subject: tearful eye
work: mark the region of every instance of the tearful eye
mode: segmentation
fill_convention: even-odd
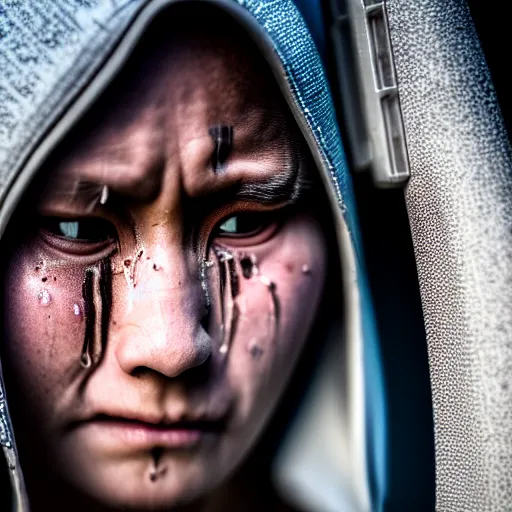
[[[59,229],[63,236],[76,239],[78,237],[79,229],[79,223],[78,221],[74,221],[72,222],[59,222]]]
[[[250,237],[258,234],[275,222],[275,220],[271,217],[270,212],[250,212],[248,213],[241,213],[228,217],[221,222],[216,229],[215,235],[219,237]]]
[[[79,242],[92,243],[104,242],[116,238],[116,231],[113,225],[109,222],[103,219],[96,218],[72,219],[66,219],[47,217],[43,219],[42,226],[47,232],[62,238]]]

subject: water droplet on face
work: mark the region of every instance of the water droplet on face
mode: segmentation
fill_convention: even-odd
[[[86,352],[82,354],[80,360],[80,364],[82,368],[86,369],[90,367],[92,363],[91,357],[89,353]]]
[[[81,313],[81,311],[79,305],[75,303],[73,306],[73,311],[75,316],[79,316]]]
[[[258,344],[254,343],[250,346],[249,351],[252,357],[257,360],[260,359],[264,352],[262,348],[258,345]]]
[[[102,188],[100,200],[100,204],[105,205],[108,199],[109,195],[109,189],[107,185],[104,185]]]
[[[51,297],[47,289],[42,289],[38,294],[38,300],[41,305],[48,306],[51,302]]]
[[[242,273],[245,278],[248,279],[252,277],[254,272],[254,263],[250,256],[245,256],[240,259],[240,264],[242,269]]]

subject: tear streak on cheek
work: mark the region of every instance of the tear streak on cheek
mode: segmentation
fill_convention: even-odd
[[[231,251],[216,245],[213,249],[217,260],[219,273],[219,297],[221,316],[221,324],[220,328],[221,336],[221,342],[219,350],[220,354],[227,354],[231,346],[232,341],[235,334],[239,316],[239,309],[236,300],[240,290],[238,271],[234,255]]]
[[[111,264],[111,275],[124,274],[125,279],[128,289],[128,298],[127,313],[131,313],[135,297],[135,288],[137,287],[139,275],[138,274],[139,264],[144,254],[144,248],[141,247],[138,239],[137,246],[133,255],[126,258],[122,261],[121,265],[115,265]]]
[[[241,278],[252,282],[256,282],[265,287],[268,299],[267,315],[267,338],[273,346],[279,337],[280,305],[276,283],[268,277],[260,272],[256,255],[232,251],[220,245],[213,245],[213,251],[216,259],[218,271],[218,294],[220,314],[220,324],[221,339],[219,352],[226,356],[232,344],[241,316],[247,315],[247,308],[240,309],[238,302]],[[253,341],[248,349],[254,359],[260,359],[264,352],[262,348]],[[246,297],[243,297],[245,303]]]
[[[82,298],[84,307],[85,327],[84,341],[80,358],[80,366],[85,369],[90,368],[93,363],[99,362],[106,348],[108,336],[112,303],[112,267],[110,259],[103,260],[96,266],[90,267],[85,270],[85,274],[82,286]]]

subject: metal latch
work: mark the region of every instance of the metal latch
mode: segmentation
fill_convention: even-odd
[[[380,187],[392,187],[404,184],[410,176],[409,163],[390,38],[385,3],[381,0],[330,0],[333,23],[332,34],[345,125],[353,163],[357,170],[371,170],[375,184]]]

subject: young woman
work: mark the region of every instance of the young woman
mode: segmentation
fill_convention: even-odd
[[[100,45],[91,26],[58,42],[71,48],[60,61],[52,48],[45,48],[45,74],[31,90],[33,104],[20,114],[8,140],[18,137],[5,158],[14,165],[3,168],[3,323],[2,366],[10,416],[4,405],[2,438],[17,506],[40,510],[239,510],[281,506],[276,498],[269,499],[259,468],[257,442],[275,414],[282,417],[294,389],[286,389],[301,354],[318,352],[328,334],[343,353],[337,374],[340,421],[318,414],[324,427],[336,429],[332,446],[333,473],[354,507],[369,508],[366,465],[360,293],[353,281],[357,270],[347,221],[342,215],[350,201],[339,139],[320,63],[298,14],[290,5],[246,5],[247,11],[232,2],[194,3],[137,2],[90,11],[107,39]],[[311,376],[303,363],[297,381],[302,385]]]

